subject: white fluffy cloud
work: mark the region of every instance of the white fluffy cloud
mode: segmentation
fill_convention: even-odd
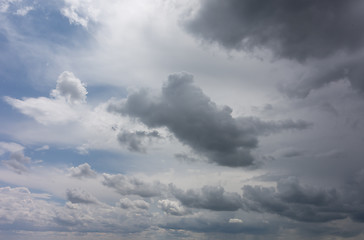
[[[95,178],[97,175],[95,171],[91,169],[90,165],[87,162],[76,167],[72,167],[69,169],[70,173],[70,176],[77,178]]]
[[[85,87],[85,83],[81,82],[80,79],[76,78],[74,74],[71,72],[65,71],[58,77],[56,89],[51,91],[51,96],[55,97],[55,98],[59,97],[63,97],[65,98],[67,102],[74,103],[81,102],[85,102],[86,100],[87,91]]]

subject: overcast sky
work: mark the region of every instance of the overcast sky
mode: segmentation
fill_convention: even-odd
[[[29,240],[203,239],[278,239],[364,239],[364,217],[364,1],[358,0],[169,0],[0,0],[0,239]]]

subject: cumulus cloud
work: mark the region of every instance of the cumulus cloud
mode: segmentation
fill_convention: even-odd
[[[178,216],[182,216],[190,213],[190,211],[189,211],[182,206],[178,201],[175,201],[167,199],[163,199],[158,201],[158,206],[166,213],[170,215]]]
[[[86,97],[87,91],[84,84],[70,72],[65,71],[58,77],[56,89],[52,90],[50,94],[51,98],[42,97],[36,98],[15,99],[7,96],[3,99],[24,114],[32,117],[37,121],[43,124],[62,124],[79,120],[80,118],[77,107],[72,105],[78,105],[86,101]]]
[[[13,226],[14,228],[17,223],[20,223],[24,226],[31,226],[44,227],[44,223],[52,221],[53,213],[51,210],[50,205],[44,198],[33,194],[27,188],[23,187],[18,187],[14,188],[8,187],[2,187],[0,190],[0,218],[2,224],[7,224],[9,230]],[[47,211],[43,211],[43,209],[47,209]]]
[[[73,203],[88,204],[96,204],[100,202],[93,196],[83,190],[77,189],[67,189],[66,192],[67,200]]]
[[[49,200],[49,196],[44,194],[33,194],[28,188],[22,187],[10,188],[12,187],[4,187],[0,189],[0,220],[2,227],[6,226],[6,230],[47,231],[78,232],[79,233],[91,232],[110,233],[134,233],[141,232],[149,228],[151,225],[150,217],[142,212],[134,213],[130,212],[126,212],[118,207],[113,207],[106,204],[91,205],[89,204],[79,204],[81,199],[77,198],[76,203],[68,202],[63,206],[56,202]],[[72,196],[75,196],[74,191],[70,191]],[[84,199],[84,194],[81,194],[83,203]]]
[[[52,96],[56,98],[59,97],[64,97],[67,101],[68,102],[72,103],[85,102],[86,100],[87,91],[85,87],[85,84],[80,81],[80,79],[76,78],[74,74],[72,72],[64,71],[58,78],[57,82],[56,89],[52,90],[51,95]]]
[[[201,187],[203,188],[199,190],[195,190],[189,189],[191,190],[184,191],[175,187],[174,185],[170,185],[170,191],[184,206],[194,208],[207,209],[215,211],[235,211],[239,209],[242,205],[242,199],[240,195],[236,193],[225,192],[224,188],[220,186],[219,187],[213,186],[207,186]]]
[[[364,34],[361,30],[364,26],[362,13],[364,6],[362,1],[353,0],[349,1],[331,0],[316,1],[312,0],[307,1],[301,0],[293,2],[288,0],[284,0],[277,2],[272,0],[260,2],[252,0],[243,1],[235,0],[225,2],[216,0],[208,1],[202,0],[200,8],[193,17],[185,21],[184,25],[185,29],[194,35],[209,42],[215,42],[228,49],[244,50],[249,51],[261,48],[270,49],[276,57],[296,60],[303,63],[313,59],[319,60],[331,58],[341,54],[341,59],[335,62],[326,61],[318,67],[318,73],[303,78],[300,84],[287,85],[284,90],[291,96],[305,97],[311,89],[321,87],[326,83],[347,77],[354,87],[363,91],[364,87],[361,80],[362,69]]]
[[[69,169],[70,175],[71,177],[80,178],[94,178],[98,175],[97,174],[94,170],[93,171],[88,163],[87,163],[83,163],[85,164],[80,164],[80,165],[76,167],[72,167]]]
[[[165,186],[159,182],[147,183],[134,177],[129,177],[125,175],[119,174],[113,175],[104,173],[103,176],[104,178],[103,183],[104,185],[114,189],[122,195],[136,195],[147,198],[152,197],[160,196],[163,191],[165,190]]]
[[[193,85],[193,75],[185,73],[179,73],[170,75],[167,82],[163,87],[161,95],[157,97],[152,97],[144,90],[132,94],[122,103],[112,103],[109,107],[110,111],[116,112],[136,118],[151,128],[160,127],[166,127],[184,144],[189,146],[198,153],[206,157],[212,162],[220,165],[233,167],[250,165],[254,162],[250,151],[258,146],[258,135],[265,135],[281,131],[287,129],[306,129],[311,125],[304,121],[300,121],[286,120],[274,122],[273,121],[267,122],[251,117],[245,117],[233,118],[231,115],[232,109],[226,106],[222,107],[218,107],[210,98],[203,93],[201,89]]]

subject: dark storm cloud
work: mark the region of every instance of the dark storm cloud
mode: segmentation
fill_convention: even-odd
[[[211,0],[202,0],[200,9],[194,19],[185,23],[185,27],[192,33],[207,40],[217,42],[227,48],[236,49],[249,49],[263,47],[269,48],[276,54],[281,57],[300,60],[301,61],[311,57],[316,58],[322,58],[341,50],[352,51],[359,49],[363,46],[364,38],[363,28],[364,24],[362,12],[363,6],[361,0],[323,0],[319,1],[313,0],[269,0],[265,1],[245,0],[231,0],[227,1]]]
[[[163,191],[164,191],[165,187],[164,185],[158,182],[148,183],[138,179],[134,177],[130,177],[120,174],[113,175],[109,174],[103,174],[104,180],[102,183],[106,186],[115,189],[119,193],[123,195],[136,195],[147,198],[150,197],[160,196]]]
[[[285,86],[281,89],[291,97],[306,97],[311,89],[318,88],[329,82],[347,77],[355,88],[364,91],[364,85],[362,80],[363,72],[363,61],[364,29],[363,1],[357,0],[323,0],[319,1],[313,0],[277,0],[258,1],[252,0],[231,0],[227,1],[211,0],[201,0],[201,7],[193,18],[185,21],[184,26],[190,33],[209,42],[216,42],[225,48],[249,51],[259,48],[270,49],[276,57],[296,60],[303,63],[310,59],[327,59],[338,53],[346,53],[346,57],[334,63],[328,62],[318,68],[318,73],[301,79],[301,83]]]
[[[302,185],[294,176],[278,181],[277,185],[277,189],[264,187],[243,186],[244,195],[243,209],[250,211],[267,212],[272,213],[302,222],[327,222],[339,219],[343,219],[349,217],[353,220],[359,222],[364,222],[364,197],[362,193],[363,188],[363,184],[355,180],[349,185],[342,188],[337,188],[325,189]]]
[[[149,141],[153,138],[161,138],[158,132],[158,131],[147,132],[145,131],[137,131],[133,132],[125,131],[121,131],[118,136],[118,140],[121,144],[126,145],[127,145],[130,151],[146,153],[146,149],[143,143],[144,140],[149,140]]]
[[[300,130],[308,128],[310,124],[304,121],[300,121],[286,120],[274,122],[272,121],[268,122],[262,121],[258,118],[246,117],[233,118],[231,115],[232,109],[226,106],[222,107],[218,107],[209,97],[205,95],[201,89],[193,85],[193,76],[187,73],[171,74],[166,84],[163,86],[161,95],[157,97],[152,97],[144,90],[131,94],[125,102],[110,104],[109,110],[133,117],[138,119],[150,128],[159,127],[167,127],[182,143],[191,147],[195,152],[207,157],[209,161],[220,165],[233,167],[240,166],[247,166],[253,164],[253,157],[250,151],[258,146],[258,135],[266,135],[289,129],[296,129]]]
[[[236,193],[230,193],[225,191],[223,187],[208,186],[204,186],[201,190],[190,190],[184,191],[179,189],[172,185],[170,185],[170,191],[183,205],[187,207],[196,208],[207,209],[215,211],[235,211],[239,209],[242,205],[242,199],[240,195]]]

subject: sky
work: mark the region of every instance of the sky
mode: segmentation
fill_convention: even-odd
[[[245,0],[0,0],[0,238],[11,240],[38,240],[195,239],[242,239],[246,240],[275,239],[298,239],[355,240],[364,238],[364,66],[364,2],[359,0],[269,0],[263,1]]]

